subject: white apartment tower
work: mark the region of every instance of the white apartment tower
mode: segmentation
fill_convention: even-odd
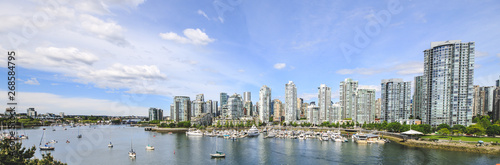
[[[389,122],[399,122],[410,118],[411,112],[411,81],[405,82],[401,79],[384,79],[381,83],[381,120]]]
[[[300,118],[300,113],[298,109],[297,108],[297,89],[293,81],[288,81],[290,82],[285,85],[285,122],[288,123],[293,122]]]
[[[260,122],[265,123],[269,123],[270,112],[271,108],[271,88],[270,88],[265,85],[263,86],[262,86],[259,92],[259,100],[257,109],[258,109],[259,118]]]
[[[352,79],[348,78],[341,82],[340,83],[340,87],[339,89],[340,95],[341,117],[342,119],[349,118],[354,118],[353,114],[356,108],[355,100],[356,96],[356,92],[358,87],[358,81],[353,81]]]
[[[330,121],[331,121],[331,117],[330,113],[331,107],[331,88],[326,86],[325,84],[321,84],[319,88],[318,86],[318,96],[319,114],[320,114],[319,119],[321,122]]]
[[[448,124],[452,126],[456,124],[467,126],[471,124],[472,120],[473,87],[474,69],[475,43],[471,42],[463,43],[459,40],[448,40],[450,41],[431,42],[431,48],[424,51],[424,74],[422,82],[423,94],[421,114],[422,122],[434,126],[444,123]]]

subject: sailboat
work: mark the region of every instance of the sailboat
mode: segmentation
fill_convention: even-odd
[[[51,146],[47,143],[46,142],[44,146],[42,146],[42,142],[44,138],[45,134],[45,129],[43,132],[42,138],[41,138],[39,146],[40,150],[53,150],[56,148],[52,146]]]
[[[80,129],[80,125],[78,128],[78,134],[77,138],[82,138],[82,136],[79,131]]]
[[[113,144],[110,142],[108,145],[109,148],[113,148]]]
[[[132,140],[131,143],[131,150],[129,152],[129,157],[134,158],[136,158],[136,154],[132,147]]]
[[[211,158],[225,158],[226,154],[225,156],[225,153],[218,151],[217,150],[217,137],[216,140],[216,151],[215,149],[216,153],[214,154],[210,154],[211,156]]]
[[[23,129],[23,135],[20,136],[21,139],[28,139],[28,135],[27,137],[25,130],[24,129],[24,125],[22,122],[21,127],[22,131]]]

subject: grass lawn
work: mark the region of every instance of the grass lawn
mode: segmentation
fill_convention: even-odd
[[[452,138],[452,140],[472,141],[477,141],[481,140],[485,142],[489,142],[493,141],[494,142],[499,141],[500,143],[500,138],[486,137],[476,137],[458,136],[451,136],[433,135],[428,135],[424,136],[421,136],[421,138],[441,139],[445,139],[450,140],[448,139]]]

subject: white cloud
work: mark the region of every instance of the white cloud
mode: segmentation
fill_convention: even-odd
[[[297,97],[302,98],[305,100],[303,101],[310,101],[314,99],[317,99],[318,94],[316,93],[303,93],[301,94]]]
[[[113,101],[109,100],[86,98],[73,97],[69,97],[46,93],[24,92],[20,92],[20,94],[23,104],[18,107],[20,109],[26,109],[30,107],[34,107],[39,113],[43,113],[52,112],[50,113],[64,112],[68,115],[75,115],[79,114],[88,115],[97,115],[101,114],[106,115],[148,115],[146,114],[148,107],[143,107],[137,106],[138,102],[145,100],[147,98],[140,98],[136,97],[133,99],[127,97],[120,100]],[[5,106],[7,98],[3,98],[2,101]],[[136,100],[132,102],[128,100]],[[0,91],[4,93],[6,91]],[[8,97],[6,95],[2,97]]]
[[[485,57],[489,56],[489,53],[488,52],[476,51],[475,56],[476,58]]]
[[[26,84],[33,85],[40,85],[40,84],[36,78],[31,78],[23,82]]]
[[[497,56],[498,57],[500,58],[500,53],[498,53]]]
[[[76,81],[83,83],[94,83],[97,87],[102,88],[109,88],[113,89],[126,88],[130,88],[129,92],[134,91],[138,93],[150,93],[159,94],[156,92],[154,92],[155,83],[158,83],[160,81],[166,80],[167,76],[162,73],[157,66],[153,65],[146,65],[128,66],[121,64],[117,63],[106,69],[100,70],[91,70],[88,72],[80,72],[77,74],[78,80]]]
[[[96,17],[89,15],[85,14],[80,16],[81,24],[82,28],[87,31],[95,35],[99,38],[103,39],[116,45],[125,47],[126,46],[130,46],[130,44],[125,38],[123,34],[124,30],[121,26],[116,23],[112,21],[104,21]]]
[[[242,69],[240,69],[239,68],[238,72],[242,73],[246,71]]]
[[[286,64],[284,63],[276,63],[274,66],[275,69],[282,69],[286,67]]]
[[[84,52],[82,52],[78,49],[74,47],[63,48],[49,47],[37,47],[36,50],[37,54],[44,57],[48,59],[47,63],[45,64],[50,64],[59,65],[62,63],[68,63],[66,64],[75,63],[82,63],[87,65],[91,65],[100,59],[96,56],[90,53]]]
[[[198,14],[203,16],[207,19],[210,20],[206,13],[204,11],[200,10],[197,11]]]
[[[400,64],[384,68],[365,68],[345,69],[341,69],[335,72],[342,75],[356,74],[367,75],[372,75],[380,73],[393,72],[395,72],[400,75],[418,74],[423,73],[423,63],[421,62],[408,62]]]
[[[183,30],[183,33],[185,37],[179,35],[173,32],[161,33],[159,35],[162,39],[174,41],[178,43],[186,44],[201,45],[207,45],[207,44],[215,41],[216,40],[211,38],[205,33],[199,29],[188,29],[190,28]]]

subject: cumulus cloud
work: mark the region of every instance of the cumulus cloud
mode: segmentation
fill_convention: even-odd
[[[498,57],[500,58],[500,53],[498,53],[497,56]]]
[[[202,45],[207,45],[207,44],[215,41],[216,40],[211,38],[205,33],[199,29],[192,29],[188,28],[183,31],[184,36],[181,36],[173,32],[161,33],[159,35],[162,39],[169,40],[179,43],[185,44]]]
[[[35,50],[38,55],[46,58],[48,63],[45,64],[48,64],[59,65],[62,63],[70,64],[73,63],[80,63],[88,65],[91,65],[96,62],[99,58],[93,54],[87,52],[83,52],[78,49],[74,47],[63,48],[49,47],[39,47],[35,49]]]
[[[26,84],[33,85],[40,85],[40,84],[36,78],[31,78],[23,82]]]
[[[276,63],[274,66],[275,69],[282,69],[286,67],[286,64],[284,63]]]
[[[160,72],[158,67],[154,65],[143,65],[129,66],[117,63],[106,69],[98,70],[92,70],[89,72],[81,72],[77,74],[78,81],[84,83],[94,83],[97,87],[102,88],[110,88],[114,89],[125,88],[129,88],[133,89],[137,91],[149,91],[152,83],[163,80],[166,80],[167,76]]]
[[[104,21],[96,17],[90,15],[84,14],[80,16],[81,21],[81,25],[83,29],[95,35],[99,38],[103,39],[116,45],[125,47],[126,46],[130,46],[130,44],[125,38],[123,34],[124,30],[121,26],[116,23],[112,21]]]
[[[204,11],[200,10],[197,11],[198,14],[203,16],[207,19],[210,20],[206,13]]]
[[[345,69],[341,69],[335,72],[342,75],[356,74],[367,75],[372,75],[380,73],[391,72],[395,72],[400,75],[418,74],[423,73],[423,65],[425,65],[421,62],[409,62],[401,64],[400,64],[389,67],[383,68],[365,68]]]

